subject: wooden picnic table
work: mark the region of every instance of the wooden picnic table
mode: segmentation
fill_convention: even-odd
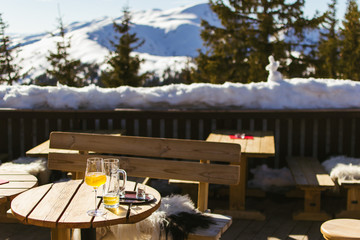
[[[245,210],[246,187],[247,181],[247,170],[248,158],[265,158],[275,156],[275,144],[273,132],[267,131],[247,131],[225,130],[216,130],[207,137],[206,141],[233,143],[237,143],[241,145],[240,182],[239,184],[230,186],[230,211],[222,211],[222,213],[230,215],[236,218],[254,219],[259,220],[264,220],[265,216],[258,211]],[[245,138],[236,138],[234,135],[238,133],[245,133]]]
[[[31,157],[39,157],[46,158],[48,157],[49,149],[50,151],[49,145],[50,141],[48,140],[46,140],[46,141],[38,145],[31,149],[26,152],[26,156]],[[71,152],[75,153],[78,153],[78,151],[67,150],[59,149],[51,149],[53,151],[71,153]]]
[[[34,147],[26,152],[26,156],[31,157],[38,157],[47,158],[50,150],[49,143],[50,145],[50,141],[49,139],[45,141]],[[91,133],[100,133],[114,135],[122,136],[120,135],[124,132],[121,130],[99,130],[97,131],[82,131],[80,132]],[[61,149],[51,149],[52,152],[65,153],[77,153],[80,151]]]
[[[51,238],[65,240],[70,238],[70,230],[74,228],[89,229],[90,234],[92,239],[95,234],[95,228],[108,226],[118,224],[127,224],[139,222],[149,216],[160,206],[161,198],[159,192],[149,186],[146,187],[146,192],[154,195],[154,200],[148,203],[137,205],[132,205],[129,217],[126,217],[128,209],[130,205],[122,204],[117,208],[111,210],[103,209],[108,213],[101,217],[93,217],[88,215],[87,211],[94,208],[94,192],[93,188],[85,184],[83,180],[71,180],[66,182],[53,183],[36,187],[17,196],[11,203],[11,210],[15,217],[22,223],[51,228]],[[128,181],[126,186],[126,190],[133,190],[136,182]],[[103,208],[102,200],[99,198],[98,208]]]
[[[8,183],[0,184],[0,222],[18,222],[15,220],[7,217],[7,212],[10,208],[10,204],[13,199],[19,194],[33,187],[37,186],[38,182],[37,178],[29,173],[18,171],[0,171],[0,179],[3,180],[9,181]]]

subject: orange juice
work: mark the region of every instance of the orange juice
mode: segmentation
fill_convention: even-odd
[[[119,206],[119,195],[115,194],[107,194],[103,196],[104,204],[105,207],[110,208],[114,208]]]
[[[96,188],[104,184],[105,184],[106,180],[106,175],[102,172],[90,172],[86,174],[85,178],[85,182],[86,184],[95,188]]]

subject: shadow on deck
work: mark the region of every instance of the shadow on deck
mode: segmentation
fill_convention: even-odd
[[[304,203],[302,198],[289,198],[279,194],[267,194],[265,198],[257,198],[253,197],[247,198],[247,209],[254,209],[259,210],[267,216],[265,221],[234,219],[232,225],[226,232],[221,239],[224,240],[228,240],[239,239],[244,240],[248,239],[257,240],[269,239],[273,240],[280,239],[313,240],[324,240],[320,231],[320,227],[323,221],[294,221],[292,218],[292,214],[302,209]],[[322,198],[322,209],[332,216],[346,206],[345,198],[328,194]]]

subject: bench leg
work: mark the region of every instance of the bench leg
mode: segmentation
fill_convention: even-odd
[[[320,189],[304,188],[304,211],[302,212],[296,213],[293,215],[293,219],[296,220],[303,220],[318,221],[322,221],[326,220],[331,219],[330,215],[326,213],[321,211],[321,190]]]
[[[7,212],[10,208],[10,202],[8,201],[4,201],[0,203],[0,223],[19,223],[19,222],[16,218],[12,217],[9,217]]]
[[[360,188],[358,187],[346,187],[348,188],[347,193],[347,205],[346,210],[342,211],[338,214],[335,216],[338,218],[351,218],[360,219]]]

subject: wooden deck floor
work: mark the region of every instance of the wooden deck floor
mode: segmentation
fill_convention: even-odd
[[[283,195],[275,194],[267,194],[265,198],[248,197],[247,200],[248,209],[254,209],[261,210],[266,216],[266,221],[244,220],[234,219],[232,225],[223,236],[221,240],[233,240],[237,239],[246,240],[260,240],[264,239],[275,240],[275,239],[318,240],[323,239],[319,229],[322,222],[314,221],[292,221],[292,213],[303,208],[303,199],[297,198],[288,198]],[[45,240],[50,239],[50,231],[49,229],[19,224],[0,224],[0,240],[22,240],[26,239],[35,240]],[[344,198],[325,196],[323,199],[323,207],[326,212],[333,214],[338,211],[340,207],[344,206]],[[227,201],[215,202],[221,200],[215,200],[212,204],[223,204]]]
[[[264,239],[273,240],[282,239],[311,240],[324,240],[320,231],[321,221],[296,221],[292,220],[292,214],[297,211],[303,209],[303,199],[299,198],[288,198],[283,195],[274,195],[264,198],[247,198],[248,208],[260,210],[267,216],[265,221],[246,220],[234,219],[233,223],[223,236],[221,240],[232,240],[236,239],[247,240],[260,240]],[[337,212],[340,206],[345,206],[344,199],[342,198],[331,196],[323,197],[322,205],[325,211],[333,215]]]

